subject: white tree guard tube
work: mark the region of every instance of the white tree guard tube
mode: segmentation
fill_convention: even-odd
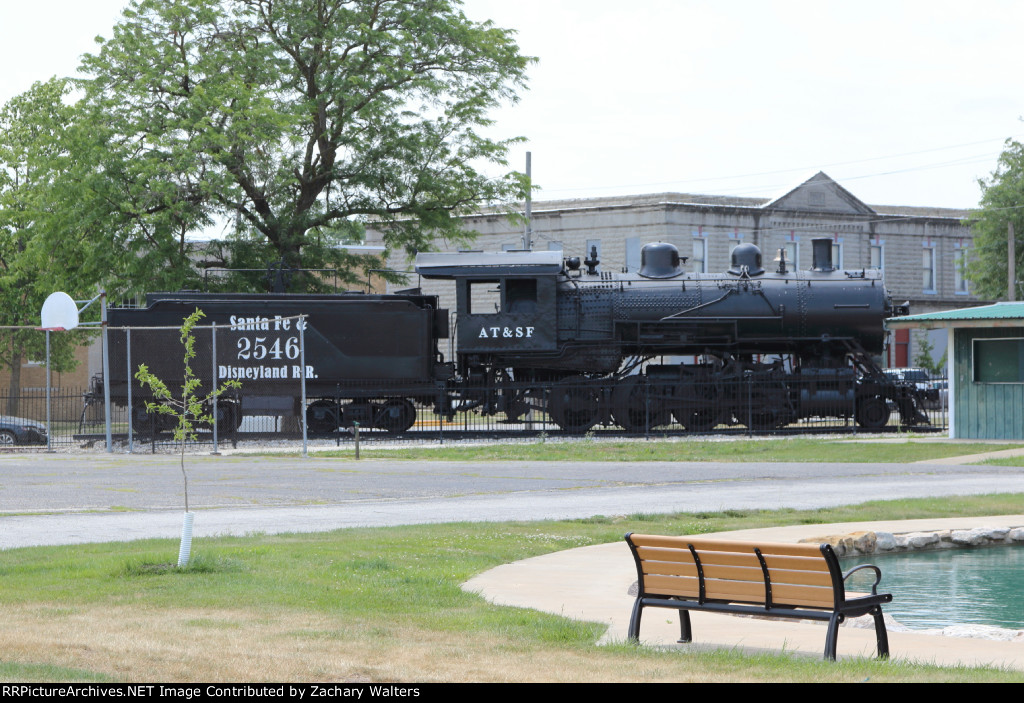
[[[178,568],[183,568],[189,564],[190,556],[194,516],[194,512],[185,512],[184,517],[181,539],[177,564]]]

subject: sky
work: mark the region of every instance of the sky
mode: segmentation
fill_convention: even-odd
[[[978,180],[991,174],[1006,138],[1024,139],[1024,53],[1018,47],[1024,4],[1016,1],[860,0],[856,3],[795,0],[633,0],[466,0],[464,10],[470,18],[515,30],[523,54],[538,57],[519,103],[495,111],[491,136],[526,138],[510,152],[510,167],[524,171],[526,150],[531,152],[536,201],[674,191],[690,193],[774,197],[822,170],[868,204],[969,208],[980,199]],[[53,75],[74,75],[82,54],[96,50],[95,36],[109,36],[127,0],[48,0],[34,3],[0,0],[0,103]]]

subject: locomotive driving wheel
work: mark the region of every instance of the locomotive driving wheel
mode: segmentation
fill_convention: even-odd
[[[599,420],[599,391],[592,381],[582,376],[573,376],[562,381],[552,388],[548,404],[548,412],[551,418],[562,430],[572,433],[585,432],[595,425]]]
[[[757,431],[766,431],[780,428],[788,424],[788,416],[783,409],[769,408],[762,408],[751,413],[750,420],[750,428]]]
[[[690,432],[707,432],[720,424],[723,415],[718,388],[713,382],[707,380],[694,382],[682,400],[681,405],[673,409],[673,414],[677,422]]]
[[[414,405],[407,399],[401,398],[394,398],[389,400],[384,404],[376,415],[374,425],[391,433],[401,433],[410,429],[415,422],[416,412]]]
[[[784,426],[790,422],[792,415],[789,408],[787,388],[782,383],[765,388],[758,388],[752,394],[751,401],[752,407],[748,409],[737,409],[734,414],[742,423],[757,431],[767,431],[777,429]]]
[[[668,424],[671,420],[671,413],[657,397],[654,389],[645,389],[640,376],[629,376],[621,381],[615,388],[613,395],[613,421],[630,433],[641,433],[658,426]],[[644,391],[650,390],[650,394]]]

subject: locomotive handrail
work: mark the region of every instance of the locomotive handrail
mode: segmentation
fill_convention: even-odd
[[[728,290],[725,294],[715,300],[692,307],[662,318],[662,320],[667,320],[686,315],[698,310],[720,303],[732,295],[736,294],[737,289],[733,288]],[[772,316],[757,315],[749,316],[743,316],[729,315],[730,319],[770,319],[773,317],[781,319],[781,313],[774,308],[762,289],[758,288],[754,290],[763,300],[773,314]]]

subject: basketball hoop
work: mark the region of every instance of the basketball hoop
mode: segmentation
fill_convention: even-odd
[[[41,331],[68,331],[76,328],[79,323],[79,318],[77,304],[68,294],[61,292],[55,292],[48,296],[42,307],[41,314],[41,326],[37,329]]]

